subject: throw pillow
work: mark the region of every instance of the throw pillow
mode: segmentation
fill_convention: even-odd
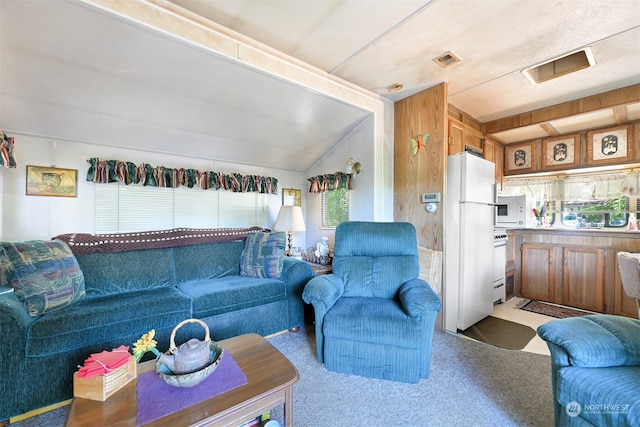
[[[0,268],[4,271],[7,280],[31,317],[35,317],[45,313],[61,309],[85,297],[85,287],[84,276],[72,252],[67,244],[59,240],[47,241],[0,242]]]
[[[241,254],[240,263],[240,274],[243,276],[265,278],[272,278],[276,279],[280,277],[282,271],[283,265],[286,236],[285,232],[268,233],[264,232],[256,232],[248,235],[246,239],[244,248]]]

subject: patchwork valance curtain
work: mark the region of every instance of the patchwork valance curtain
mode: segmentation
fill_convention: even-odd
[[[310,193],[318,193],[346,188],[351,191],[352,187],[352,181],[353,175],[341,172],[335,172],[337,173],[314,176],[307,180],[311,182],[309,190]]]
[[[102,183],[121,182],[127,185],[132,184],[140,184],[145,186],[166,187],[174,188],[185,186],[190,188],[197,187],[204,189],[223,189],[235,192],[255,192],[271,194],[277,194],[277,178],[264,177],[257,175],[225,174],[220,172],[204,171],[182,168],[178,169],[161,166],[155,167],[145,163],[137,164],[116,160],[104,160],[97,158],[91,158],[86,161],[90,164],[86,180],[96,183]]]
[[[17,168],[17,163],[15,157],[13,153],[14,145],[14,137],[9,137],[2,131],[0,131],[0,166],[8,168]]]

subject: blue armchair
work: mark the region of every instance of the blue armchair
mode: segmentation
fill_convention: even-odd
[[[640,426],[640,320],[619,316],[599,314],[550,321],[538,327],[538,335],[547,342],[551,355],[551,367],[555,422],[555,426]]]
[[[314,277],[304,288],[303,299],[314,306],[317,355],[317,360],[330,370],[350,374],[413,383],[429,377],[433,332],[441,303],[438,297],[424,280],[418,279],[419,265],[416,231],[411,223],[345,222],[336,228],[332,274]]]

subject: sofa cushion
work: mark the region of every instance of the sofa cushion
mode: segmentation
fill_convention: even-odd
[[[92,345],[112,341],[121,337],[129,336],[137,330],[141,334],[153,329],[159,330],[173,327],[183,320],[191,317],[191,301],[174,287],[153,290],[134,292],[84,300],[62,311],[54,312],[41,317],[29,327],[26,352],[28,357],[59,353]],[[133,343],[123,342],[120,344],[132,346]]]
[[[239,259],[244,247],[244,241],[236,241],[234,242],[225,242],[177,247],[173,249],[174,253],[176,282],[181,283],[197,280],[208,279],[233,275],[237,276],[239,273]]]
[[[416,349],[421,348],[424,344],[424,326],[419,320],[409,317],[402,308],[399,301],[392,299],[368,297],[341,297],[337,301],[324,317],[323,328],[325,337],[336,338],[358,342],[365,342]]]
[[[113,253],[95,253],[77,256],[78,262],[85,275],[85,284],[88,297],[104,296],[129,292],[174,286],[173,256],[171,248],[159,249],[138,250]]]
[[[638,388],[640,384],[640,366],[632,367],[623,367],[590,368],[572,367],[566,367],[559,369],[557,383],[560,387],[557,399],[564,411],[568,403],[577,402],[580,406],[580,411],[577,415],[596,426],[640,426],[640,401],[638,397]]]
[[[263,232],[257,232],[249,235],[245,241],[245,245],[240,258],[240,274],[244,276],[275,279],[279,278],[282,271],[283,266],[286,232],[267,233]]]
[[[85,294],[85,279],[76,259],[67,244],[59,240],[47,241],[34,241],[20,242],[0,242],[0,267],[5,273],[6,279],[15,290],[15,294],[23,304],[30,316],[34,317],[66,307],[84,298]]]
[[[205,318],[211,316],[266,304],[287,299],[286,288],[284,282],[274,279],[266,279],[250,278],[239,276],[230,276],[228,277],[185,283],[178,285],[179,289],[192,299],[192,315],[196,318]]]

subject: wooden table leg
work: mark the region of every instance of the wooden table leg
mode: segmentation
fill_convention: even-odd
[[[292,394],[293,388],[288,386],[285,391],[284,415],[284,427],[293,427],[292,419],[293,407],[292,398]]]

